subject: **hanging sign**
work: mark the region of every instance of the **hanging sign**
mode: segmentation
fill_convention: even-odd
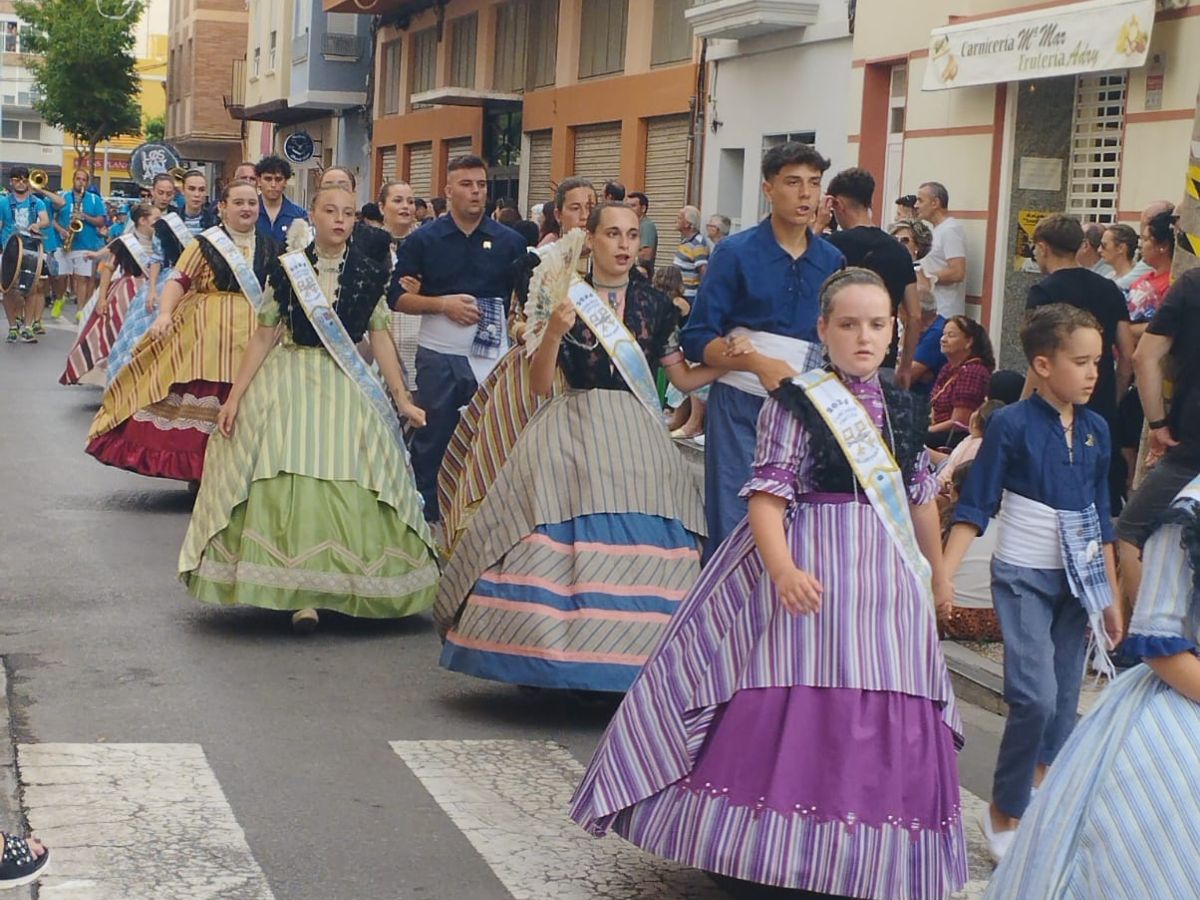
[[[136,147],[130,155],[129,168],[133,179],[143,185],[151,183],[156,175],[167,173],[182,166],[182,160],[175,148],[165,143],[147,142]]]
[[[928,60],[923,83],[924,91],[1141,67],[1147,58],[1155,12],[1155,0],[1094,0],[938,28],[931,33]]]
[[[299,131],[288,135],[284,142],[284,153],[289,160],[297,164],[306,162],[313,157],[315,149],[314,141],[307,132]]]

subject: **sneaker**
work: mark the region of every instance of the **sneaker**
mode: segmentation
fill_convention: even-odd
[[[6,340],[6,343],[16,343],[19,336],[19,331],[16,325],[10,326]]]
[[[66,301],[65,297],[56,297],[53,301],[51,307],[50,314],[52,318],[56,319],[60,318]]]
[[[995,863],[999,864],[1010,848],[1016,836],[1016,829],[999,832],[994,832],[989,809],[985,809],[981,814],[980,825],[987,844],[989,855]]]
[[[291,622],[294,633],[302,635],[312,634],[317,628],[319,623],[319,617],[316,610],[309,608],[305,608],[294,613]]]
[[[78,323],[82,322],[83,318],[83,310],[81,309],[75,313],[74,320],[77,324]]]
[[[46,330],[41,320],[38,320],[32,323],[31,330],[33,334],[41,336],[46,334]]]
[[[38,342],[37,338],[30,327],[23,327],[20,329],[19,336],[22,343],[36,343]]]

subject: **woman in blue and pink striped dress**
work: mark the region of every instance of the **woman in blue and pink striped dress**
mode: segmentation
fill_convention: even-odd
[[[689,594],[611,723],[573,800],[572,818],[596,836],[611,829],[651,853],[737,880],[848,897],[917,900],[945,897],[965,883],[968,868],[955,758],[963,732],[938,642],[935,609],[909,561],[864,495],[837,441],[804,389],[785,381],[762,408],[753,476],[744,489],[751,513],[726,540]],[[948,606],[952,591],[942,572],[934,498],[938,489],[922,444],[927,414],[918,399],[881,383],[876,371],[891,338],[890,305],[882,281],[861,269],[831,277],[822,290],[820,328],[836,373],[884,439],[903,473],[916,541],[931,566],[937,607]]]

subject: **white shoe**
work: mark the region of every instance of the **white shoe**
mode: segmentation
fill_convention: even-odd
[[[305,608],[294,613],[291,622],[293,630],[296,634],[310,634],[315,631],[319,623],[319,618],[316,610],[309,608]]]
[[[999,832],[994,832],[989,809],[984,811],[981,816],[981,827],[988,846],[989,854],[994,862],[998,864],[1011,847],[1016,835],[1016,829]]]

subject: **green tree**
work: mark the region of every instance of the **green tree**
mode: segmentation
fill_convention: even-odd
[[[137,136],[141,130],[141,112],[138,100],[140,80],[135,68],[133,28],[143,12],[145,0],[18,0],[13,4],[15,13],[30,26],[28,49],[35,56],[30,65],[41,99],[34,105],[47,122],[72,134],[77,155],[86,157],[90,165],[94,160],[97,143],[122,135]]]
[[[144,119],[142,132],[147,142],[162,142],[165,138],[165,116],[160,115],[152,117],[148,116]]]

